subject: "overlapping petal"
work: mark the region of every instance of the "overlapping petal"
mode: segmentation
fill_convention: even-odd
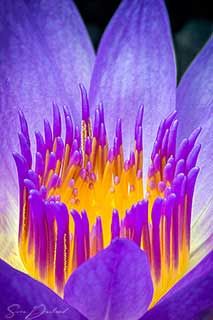
[[[18,196],[17,185],[17,176],[12,153],[18,149],[17,131],[19,130],[18,119],[18,110],[22,109],[30,124],[30,131],[33,135],[33,129],[42,129],[42,117],[51,118],[51,105],[53,101],[61,105],[67,104],[71,107],[74,114],[79,106],[80,96],[78,90],[78,80],[89,84],[94,58],[93,51],[83,24],[73,2],[64,1],[26,1],[27,6],[23,0],[14,1],[6,0],[0,2],[0,37],[1,41],[0,60],[0,134],[1,138],[0,153],[1,162],[0,171],[0,222],[4,229],[1,233],[1,238],[4,232],[7,236],[7,243],[1,239],[2,257],[8,258],[7,250],[15,254],[14,246],[17,241]]]
[[[196,250],[202,243],[208,239],[207,245],[211,239],[210,236],[212,232],[213,214],[213,188],[211,171],[213,171],[213,165],[211,160],[213,147],[213,133],[212,129],[213,123],[213,100],[212,96],[213,88],[213,39],[211,38],[191,65],[183,77],[177,89],[177,104],[178,116],[180,120],[180,128],[181,138],[186,137],[194,128],[201,126],[202,130],[199,138],[202,148],[198,160],[198,165],[201,169],[197,180],[193,204],[192,238],[192,251]],[[207,254],[204,250],[203,254]]]
[[[148,260],[145,253],[141,250],[132,241],[118,239],[113,241],[107,249],[103,250],[94,257],[89,260],[81,266],[72,274],[65,287],[65,300],[71,305],[87,317],[94,320],[104,319],[119,320],[136,320],[145,313],[151,301],[153,293],[152,281],[150,275]]]
[[[211,252],[208,256],[203,259],[196,267],[174,286],[162,300],[152,309],[143,316],[141,320],[149,320],[153,319],[166,320],[177,320],[182,319],[187,320],[196,319],[194,320],[206,319],[210,319],[213,314],[213,302],[211,294],[213,287],[213,253]]]
[[[37,318],[41,319],[82,320],[86,320],[86,318],[70,306],[52,291],[44,285],[24,274],[14,269],[2,260],[0,260],[0,282],[1,296],[0,319],[11,319],[13,318],[17,320],[26,319],[33,319]]]
[[[102,100],[106,110],[106,121],[111,137],[114,131],[116,118],[121,117],[123,121],[124,141],[125,146],[129,146],[124,150],[130,150],[130,142],[133,143],[134,131],[134,123],[137,110],[140,105],[144,104],[145,108],[144,127],[144,135],[146,160],[150,154],[153,143],[159,123],[165,116],[175,108],[175,101],[176,73],[173,49],[168,19],[166,10],[163,1],[137,0],[125,0],[121,4],[117,11],[110,22],[104,34],[99,47],[90,87],[90,100],[93,108]]]

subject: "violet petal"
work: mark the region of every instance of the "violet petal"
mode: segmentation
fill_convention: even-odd
[[[154,319],[165,320],[177,320],[181,319],[188,320],[194,319],[195,320],[208,319],[212,319],[213,311],[213,302],[212,298],[213,284],[213,255],[212,251],[209,255],[204,258],[200,264],[196,266],[193,270],[184,277],[164,296],[162,300],[142,317],[141,320],[150,320]]]
[[[65,301],[75,308],[80,312],[90,319],[97,320],[103,319],[120,320],[136,320],[145,313],[151,301],[153,293],[153,288],[148,261],[145,253],[141,250],[131,241],[122,239],[115,239],[108,248],[99,252],[96,256],[90,259],[79,267],[70,277],[65,287]]]
[[[121,4],[111,20],[105,32],[100,44],[92,77],[89,95],[93,110],[100,101],[102,101],[106,110],[106,126],[109,130],[110,138],[112,138],[117,119],[122,117],[124,137],[124,145],[128,147],[127,153],[130,151],[130,143],[133,143],[135,118],[137,113],[138,107],[143,103],[145,116],[143,121],[144,131],[145,150],[147,157],[151,152],[151,147],[153,144],[159,122],[169,113],[175,108],[175,102],[176,72],[173,48],[167,13],[163,1],[147,0],[125,0]]]
[[[0,134],[1,138],[0,149],[0,157],[1,161],[0,170],[0,222],[4,227],[4,233],[17,235],[17,215],[13,214],[18,210],[17,174],[14,161],[11,153],[18,150],[18,137],[17,133],[19,129],[18,110],[23,111],[30,125],[31,138],[34,130],[43,129],[43,117],[51,118],[52,101],[56,101],[60,105],[68,104],[75,111],[80,101],[80,93],[78,87],[78,81],[83,81],[88,85],[94,57],[90,43],[80,17],[73,3],[65,0],[61,1],[26,1],[27,6],[23,0],[1,0],[0,5],[0,37],[1,41],[0,60]],[[17,239],[9,241],[7,236],[7,244],[14,242],[5,251],[11,252]],[[2,243],[2,235],[0,243],[4,248],[4,237]],[[6,259],[4,251],[0,255]],[[27,8],[34,2],[33,8]]]
[[[80,320],[86,320],[86,318],[70,306],[52,291],[44,285],[25,274],[14,269],[2,260],[0,260],[0,278],[1,298],[0,319],[8,319],[13,318],[18,320],[25,319],[32,319],[37,318],[41,319]]]
[[[52,102],[56,102],[60,105],[68,104],[71,107],[75,117],[80,118],[79,112],[74,112],[79,109],[80,101],[80,92],[78,87],[79,81],[83,81],[89,86],[90,74],[93,66],[94,56],[90,42],[78,12],[71,0],[68,4],[66,0],[60,1],[27,1],[27,7],[22,0],[18,1],[3,0],[0,4],[0,23],[1,37],[0,70],[1,75],[0,82],[0,107],[1,111],[0,116],[0,134],[2,139],[0,151],[3,159],[10,171],[11,156],[11,152],[17,150],[18,142],[17,136],[18,124],[18,110],[21,109],[24,113],[26,118],[30,124],[31,133],[33,129],[41,130],[43,117],[51,118]],[[11,174],[15,174],[14,169]]]
[[[57,75],[59,80],[64,87],[66,94],[70,99],[68,107],[70,107],[73,118],[77,121],[81,121],[81,114],[79,111],[79,107],[81,103],[79,83],[83,83],[85,87],[89,89],[90,79],[95,58],[94,50],[90,39],[81,17],[73,1],[67,0],[53,0],[49,1],[43,0],[36,1],[32,0],[24,0],[29,10],[32,23],[34,29],[42,41],[41,44],[47,56],[51,56],[52,61],[54,64],[54,71]],[[56,100],[57,96],[53,99]]]
[[[192,229],[192,241],[191,250],[194,251],[209,237],[212,231],[211,228],[213,221],[212,211],[213,197],[212,199],[213,190],[212,177],[213,165],[212,160],[213,140],[212,126],[213,108],[212,90],[213,86],[212,73],[213,75],[213,39],[211,38],[187,70],[180,83],[177,90],[177,107],[180,126],[179,131],[181,135],[180,139],[189,135],[191,131],[198,127],[202,127],[201,133],[197,141],[201,144],[201,151],[198,160],[198,166],[200,167],[200,171],[196,185],[193,206]]]

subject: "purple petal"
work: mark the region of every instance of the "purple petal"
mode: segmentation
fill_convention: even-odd
[[[61,82],[69,99],[69,106],[73,115],[75,120],[81,121],[81,112],[79,112],[80,98],[79,83],[83,83],[86,88],[89,88],[90,80],[95,57],[94,50],[86,29],[77,9],[73,1],[67,0],[53,0],[49,1],[43,0],[36,1],[32,0],[24,0],[29,9],[31,19],[34,29],[41,39],[41,44],[47,56],[51,56],[52,61],[54,64],[54,71],[58,78],[58,82]],[[58,99],[54,96],[54,100]]]
[[[163,299],[161,302],[160,302],[142,317],[141,320],[157,319],[170,320],[180,320],[178,319],[191,320],[212,319],[211,316],[213,316],[213,301],[212,297],[213,287],[213,254],[212,252],[195,268],[189,273],[173,287]]]
[[[147,156],[150,155],[159,122],[175,107],[175,101],[176,73],[173,49],[167,13],[163,1],[147,0],[127,0],[122,2],[120,6],[109,24],[103,37],[99,48],[91,82],[90,93],[90,99],[93,109],[101,100],[105,106],[107,127],[110,131],[111,138],[114,131],[116,120],[121,116],[123,123],[124,143],[130,151],[130,142],[133,143],[135,118],[139,106],[143,104],[145,108],[144,129],[145,151]]]
[[[71,108],[78,121],[80,118],[79,111],[80,99],[80,92],[78,86],[79,82],[81,81],[89,85],[91,72],[94,60],[94,54],[90,42],[83,24],[79,15],[72,1],[27,1],[27,6],[21,1],[6,1],[1,1],[0,7],[1,39],[0,68],[1,76],[0,80],[1,96],[0,104],[1,110],[1,125],[0,133],[3,138],[3,145],[1,145],[1,153],[8,154],[8,145],[10,150],[17,145],[16,132],[18,129],[17,122],[18,118],[17,111],[21,108],[30,124],[30,129],[34,128],[34,124],[39,131],[44,116],[51,118],[52,101],[56,101],[60,105],[68,104]]]
[[[61,320],[65,319],[74,320],[86,320],[86,318],[77,311],[71,307],[52,291],[44,285],[24,274],[14,269],[2,260],[0,260],[0,278],[1,298],[0,319],[8,319],[13,318],[17,320],[26,319],[33,319],[37,318],[42,319],[56,319]]]
[[[31,137],[35,128],[41,129],[43,122],[43,117],[51,118],[51,110],[53,100],[60,105],[68,104],[72,109],[73,113],[79,108],[80,96],[78,85],[79,80],[89,84],[94,57],[90,43],[80,17],[73,3],[65,0],[61,1],[37,1],[27,2],[29,7],[34,2],[34,7],[29,9],[22,0],[2,0],[0,4],[0,36],[1,40],[0,63],[0,135],[1,139],[0,150],[1,165],[0,170],[0,215],[4,214],[4,228],[8,230],[8,224],[17,225],[16,211],[18,205],[17,176],[12,153],[18,149],[18,140],[17,133],[19,129],[18,120],[18,109],[22,109],[30,125]]]
[[[213,83],[212,79],[213,69],[213,39],[210,39],[186,72],[179,85],[177,92],[177,105],[178,115],[180,119],[180,131],[181,135],[180,139],[189,135],[192,130],[201,126],[202,130],[199,139],[199,143],[201,143],[201,151],[198,160],[198,165],[201,169],[197,180],[193,204],[192,246],[192,250],[194,250],[208,238],[211,232],[211,226],[213,222],[212,209],[212,201],[213,187],[212,180],[213,162],[209,159],[212,159],[213,141],[212,127],[213,105],[212,93]],[[194,236],[194,244],[193,241],[193,234]]]
[[[131,241],[118,239],[113,241],[107,249],[103,250],[94,257],[90,259],[79,267],[72,275],[65,286],[65,300],[80,312],[90,319],[97,320],[103,319],[120,320],[137,319],[145,313],[151,301],[153,293],[152,281],[150,275],[150,271],[146,254],[141,250]]]

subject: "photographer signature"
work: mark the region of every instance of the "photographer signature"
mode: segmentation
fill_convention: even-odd
[[[58,310],[57,307],[51,310],[48,310],[44,304],[36,305],[29,311],[23,310],[19,304],[13,304],[7,307],[7,314],[5,315],[5,319],[13,319],[16,315],[20,315],[23,314],[24,320],[29,320],[36,319],[45,314],[64,314],[70,309],[68,308],[67,308],[63,310]]]

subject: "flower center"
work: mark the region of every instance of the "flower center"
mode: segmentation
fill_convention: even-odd
[[[139,108],[136,119],[134,150],[130,152],[129,159],[124,161],[121,120],[117,121],[113,146],[109,148],[105,126],[103,106],[100,104],[95,113],[93,129],[89,111],[89,106],[86,91],[81,84],[82,110],[81,132],[74,124],[69,110],[64,107],[65,131],[65,140],[61,136],[61,116],[57,105],[53,105],[53,127],[44,119],[44,138],[40,132],[35,132],[37,150],[35,157],[35,165],[32,164],[32,157],[27,123],[22,113],[20,113],[21,132],[19,136],[21,154],[14,154],[18,172],[20,193],[19,251],[23,262],[30,275],[43,282],[62,296],[65,283],[70,275],[79,265],[105,247],[116,237],[127,238],[134,241],[146,252],[149,259],[154,288],[154,295],[152,305],[182,276],[186,269],[190,250],[190,229],[192,200],[195,182],[199,169],[195,166],[201,145],[194,146],[201,129],[196,129],[188,139],[184,139],[176,151],[177,120],[175,111],[161,122],[151,156],[151,161],[148,174],[147,189],[144,196],[142,178],[143,158],[142,129],[143,107]]]

